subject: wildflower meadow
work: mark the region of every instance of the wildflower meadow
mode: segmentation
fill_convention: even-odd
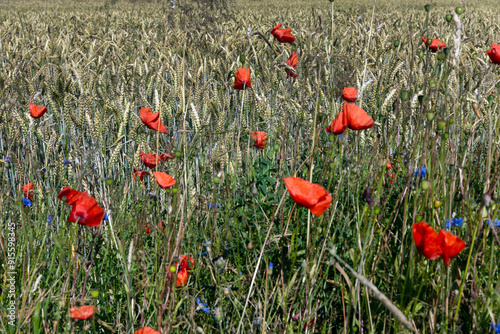
[[[384,1],[376,0],[275,0],[90,0],[10,0],[0,3],[0,334],[83,333],[157,334],[174,333],[500,333],[500,8],[495,0]]]

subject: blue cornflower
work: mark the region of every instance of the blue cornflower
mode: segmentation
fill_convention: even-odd
[[[219,208],[221,207],[220,204],[216,203],[215,204],[213,203],[208,203],[207,205],[209,209],[213,209],[215,207]]]
[[[69,159],[65,158],[63,162],[64,165],[67,166],[71,165],[72,163]]]
[[[198,305],[197,310],[200,310],[205,313],[210,314],[211,312],[209,307],[206,307],[208,303],[201,299],[197,298],[196,301],[196,302]]]
[[[500,228],[500,220],[499,218],[495,218],[494,222],[492,223],[491,224],[490,220],[488,220],[486,221],[487,225],[491,226],[489,227],[491,228],[495,227],[496,228]]]
[[[23,197],[23,206],[27,207],[31,207],[32,206],[32,202],[27,198]]]
[[[274,266],[272,262],[270,262],[268,266],[268,273],[271,274],[272,274],[273,269],[273,265]]]
[[[12,161],[12,158],[10,157],[5,157],[4,160],[6,163],[9,168]]]
[[[427,171],[426,167],[421,167],[419,168],[414,171],[414,175],[416,178],[419,173],[422,179],[425,178]]]
[[[456,217],[452,219],[445,219],[446,227],[447,229],[455,226],[459,227],[463,227],[462,226],[464,219],[462,218],[456,218]]]
[[[112,218],[111,213],[108,218],[108,216],[106,213],[103,218],[104,221],[109,221],[109,218]]]
[[[48,221],[48,225],[51,225],[51,223],[53,219],[52,215],[49,215],[47,219]]]
[[[500,322],[496,324],[496,328],[494,323],[491,324],[491,326],[492,330],[496,331],[493,333],[498,334],[500,334]]]
[[[269,265],[269,269],[273,269],[273,265],[274,266],[272,262],[270,262]]]

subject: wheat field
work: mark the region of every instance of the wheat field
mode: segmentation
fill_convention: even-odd
[[[500,9],[495,1],[434,1],[426,10],[424,1],[256,1],[203,0],[121,1],[9,1],[0,3],[0,333],[500,333],[500,116],[500,67],[486,54],[500,39]],[[355,131],[351,125],[341,134],[324,131],[343,112],[345,87],[357,88],[356,103],[373,121],[371,128]],[[314,193],[299,201],[284,179],[292,176],[311,181],[328,194],[332,203],[318,216],[308,202]],[[63,193],[63,188],[86,192],[102,212],[96,226],[84,223],[92,214]],[[425,241],[444,236],[434,252],[419,246],[420,221],[427,223]],[[270,31],[279,23],[296,37],[294,43],[281,43]],[[235,90],[235,75],[240,68],[250,69],[251,86]],[[157,114],[165,132],[157,131],[143,118],[144,107]],[[447,45],[432,53],[421,37],[443,41]],[[161,186],[156,173],[165,172],[175,180],[175,185]],[[144,156],[147,152],[165,156],[148,168]],[[77,320],[82,306],[92,307],[90,318]],[[268,139],[258,143],[254,131],[264,131]],[[287,62],[293,51],[299,59],[295,68]],[[447,249],[451,239],[460,250]]]

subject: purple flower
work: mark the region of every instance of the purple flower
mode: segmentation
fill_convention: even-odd
[[[203,299],[196,298],[196,302],[198,305],[197,310],[200,310],[205,313],[210,314],[211,312],[209,307],[206,307],[208,303],[206,301],[205,303]]]
[[[490,221],[491,220],[487,220],[486,222],[488,226],[489,224],[490,228],[496,227],[494,228],[500,228],[500,219],[496,218],[495,219],[492,224]]]
[[[452,219],[445,219],[446,227],[447,229],[455,226],[459,227],[463,227],[462,226],[464,219],[462,218],[456,218],[456,217]]]
[[[23,197],[23,206],[27,207],[31,207],[32,206],[32,202],[27,198]]]

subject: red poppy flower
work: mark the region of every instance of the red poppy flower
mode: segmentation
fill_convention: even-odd
[[[442,257],[446,265],[449,266],[450,260],[459,254],[464,249],[465,245],[464,241],[455,235],[444,230],[440,230],[439,234],[435,232],[433,228],[428,225],[424,222],[420,222],[413,225],[413,235],[415,242],[417,248],[422,255],[431,260]]]
[[[438,259],[443,253],[441,245],[439,241],[438,234],[433,228],[424,222],[419,222],[412,227],[415,244],[419,252],[425,257],[430,260]]]
[[[164,172],[153,172],[153,173],[158,184],[161,188],[165,189],[173,186],[176,182],[176,180],[174,180],[172,176]]]
[[[22,187],[22,191],[24,192],[24,197],[30,200],[31,202],[33,199],[33,195],[32,190],[33,192],[34,188],[33,182],[30,182]]]
[[[47,111],[47,108],[44,106],[37,106],[37,105],[33,103],[29,103],[29,107],[30,115],[34,118],[39,118],[44,115]]]
[[[155,330],[150,327],[144,327],[134,332],[134,334],[161,334],[161,333]]]
[[[392,165],[391,165],[390,161],[388,161],[386,167],[387,170],[391,170],[392,169]]]
[[[151,169],[156,167],[156,165],[163,161],[167,159],[174,159],[175,155],[171,153],[164,154],[158,155],[154,153],[150,153],[146,154],[145,153],[141,151],[140,154],[141,161],[143,162],[145,166],[151,168]]]
[[[353,130],[363,130],[371,128],[374,124],[374,120],[362,109],[356,105],[352,103],[344,102],[343,107],[343,111],[345,119],[346,117],[347,122],[344,121],[344,125],[346,122],[348,127]]]
[[[295,40],[295,36],[291,34],[291,28],[284,29],[280,29],[281,27],[281,23],[279,23],[272,29],[271,30],[271,35],[272,35],[281,43],[286,43],[293,44],[294,40]]]
[[[296,70],[297,68],[297,63],[299,59],[295,52],[292,52],[292,53],[286,63],[289,67],[291,67]],[[293,77],[294,79],[297,78],[297,75],[292,71],[288,69],[285,69],[286,73],[287,73],[287,77]]]
[[[492,62],[495,64],[499,64],[500,66],[500,45],[498,44],[492,43],[492,49],[487,51],[487,54]]]
[[[140,181],[143,181],[143,177],[146,175],[150,175],[148,171],[141,171],[137,169],[134,168],[133,170],[134,176],[134,181],[137,181],[137,176],[139,177]]]
[[[164,133],[168,133],[167,129],[166,128],[162,123],[162,122],[160,118],[160,113],[153,113],[152,114],[150,107],[145,108],[141,108],[140,110],[140,114],[142,122],[150,129]]]
[[[450,263],[450,260],[459,254],[465,247],[464,241],[457,236],[449,232],[444,230],[440,230],[438,237],[441,243],[442,251],[442,258],[448,267]]]
[[[152,232],[151,227],[150,229],[151,225],[147,224],[146,225],[146,229],[145,233],[148,235],[150,235]],[[164,231],[165,227],[163,221],[162,221],[157,224],[158,229],[160,229]]]
[[[438,49],[445,48],[446,46],[446,44],[442,42],[438,39],[433,39],[431,45],[428,46],[434,54]],[[422,41],[427,45],[427,41],[428,41],[426,38],[422,37]]]
[[[347,127],[347,118],[345,117],[343,112],[340,112],[337,116],[332,122],[330,126],[328,126],[325,130],[330,133],[335,134],[343,134],[345,130]]]
[[[344,88],[343,92],[341,95],[341,97],[345,100],[349,102],[355,102],[357,98],[358,91],[353,87],[347,87],[345,88]]]
[[[239,68],[235,76],[235,82],[233,86],[233,89],[239,90],[243,90],[246,86],[247,88],[251,88],[251,70],[249,69],[243,68]]]
[[[61,190],[58,196],[59,200],[65,201],[68,205],[73,206],[67,222],[74,222],[91,227],[98,226],[100,225],[104,215],[103,208],[99,207],[96,200],[85,192],[82,192],[66,187]]]
[[[308,208],[315,216],[321,216],[325,210],[329,207],[332,201],[332,196],[321,186],[296,177],[288,177],[284,179],[287,189],[294,200],[299,205]]]
[[[261,131],[251,131],[250,134],[251,138],[254,139],[254,147],[259,149],[263,149],[266,147],[267,143],[267,135],[265,132]]]
[[[97,314],[97,310],[94,306],[88,305],[84,305],[86,306],[82,306],[79,308],[71,307],[70,310],[70,314],[71,318],[75,319],[84,320],[88,319],[94,315],[96,312]]]
[[[181,255],[178,264],[177,278],[176,285],[179,286],[183,286],[187,284],[189,273],[193,268],[195,264],[195,263],[194,259],[187,255]]]

